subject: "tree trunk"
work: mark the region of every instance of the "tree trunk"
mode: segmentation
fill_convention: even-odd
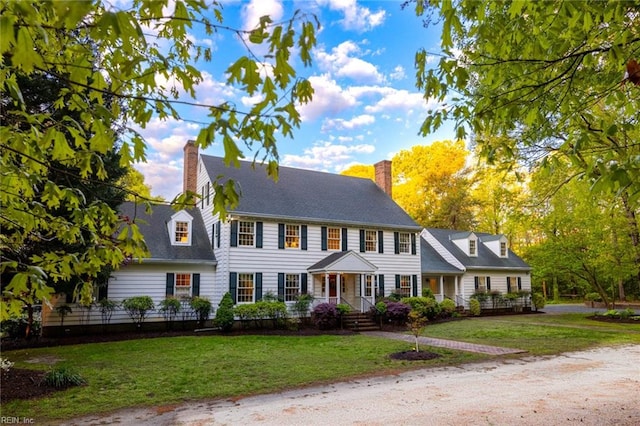
[[[628,195],[625,191],[621,197],[623,203],[625,215],[627,217],[628,229],[628,233],[634,248],[635,255],[634,260],[637,269],[636,276],[637,281],[640,287],[640,231],[639,229],[635,211],[629,204],[628,199]]]

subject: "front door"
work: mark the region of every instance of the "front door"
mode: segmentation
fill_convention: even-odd
[[[332,298],[336,298],[337,296],[337,275],[335,274],[330,274],[329,277],[329,297]]]

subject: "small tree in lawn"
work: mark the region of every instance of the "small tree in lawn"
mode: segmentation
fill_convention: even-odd
[[[137,328],[141,328],[142,324],[146,318],[148,312],[153,310],[155,306],[151,297],[147,296],[136,296],[123,300],[122,305],[136,326]]]
[[[408,315],[407,322],[408,326],[415,338],[415,351],[419,353],[419,339],[421,330],[424,328],[428,321],[426,317],[425,317],[418,312],[412,310]]]

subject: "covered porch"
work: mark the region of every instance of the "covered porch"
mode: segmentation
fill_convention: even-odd
[[[352,250],[332,254],[308,268],[308,272],[312,275],[310,292],[314,295],[314,306],[321,303],[344,304],[350,306],[352,312],[368,312],[375,304],[377,277],[376,273],[377,267]]]
[[[465,295],[463,294],[463,290],[461,282],[462,275],[453,275],[435,274],[422,274],[423,288],[429,288],[432,292],[437,302],[441,302],[446,299],[451,299],[459,306],[464,305]]]

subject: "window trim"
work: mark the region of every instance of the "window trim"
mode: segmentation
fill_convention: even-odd
[[[254,273],[238,272],[237,275],[236,293],[236,297],[235,304],[242,304],[255,303],[256,289],[256,274]],[[241,294],[241,289],[251,289],[251,300],[240,300]],[[241,286],[241,283],[244,284],[249,281],[245,281],[242,279],[251,276],[251,286]],[[243,299],[247,299],[246,294],[243,294]]]
[[[300,274],[292,273],[284,273],[284,302],[296,302],[297,298],[301,293],[301,279]],[[295,286],[290,285],[292,278],[295,282]]]
[[[302,242],[302,238],[301,225],[297,224],[284,224],[284,248],[286,249],[301,250]],[[287,232],[291,229],[296,229],[296,235],[291,235]],[[295,241],[297,241],[297,246],[292,244]],[[289,239],[297,239],[291,241],[291,244],[289,243]]]
[[[176,272],[174,276],[174,295],[176,298],[187,297],[191,297],[193,289],[193,273]],[[179,285],[180,278],[185,278],[185,276],[188,280],[188,285]],[[180,294],[179,288],[187,289],[186,293],[184,289]]]
[[[256,243],[256,221],[248,221],[238,220],[237,243],[238,247],[255,247]],[[246,224],[251,224],[251,232],[243,232],[243,224],[248,225]],[[251,244],[244,244],[242,239],[243,235],[246,239],[250,237]]]
[[[364,236],[364,247],[366,253],[377,253],[379,245],[378,242],[378,232],[375,230],[371,230],[365,229]],[[371,235],[373,235],[373,239],[367,238]],[[371,245],[374,249],[369,249]]]
[[[411,234],[407,232],[399,232],[398,235],[398,246],[399,254],[410,254],[412,253],[412,249]],[[403,242],[403,236],[407,237],[406,238],[406,242]],[[406,246],[404,251],[403,248],[403,244]]]
[[[327,250],[334,251],[342,251],[342,229],[339,227],[327,227]],[[337,238],[332,238],[332,230],[337,234]],[[337,247],[332,247],[332,241],[335,245],[337,241]]]

